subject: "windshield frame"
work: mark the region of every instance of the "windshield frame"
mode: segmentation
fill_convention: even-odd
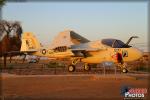
[[[113,48],[128,48],[132,46],[126,46],[126,44],[120,40],[116,39],[103,39],[102,42],[102,44]]]

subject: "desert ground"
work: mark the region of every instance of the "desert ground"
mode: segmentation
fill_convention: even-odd
[[[111,100],[123,100],[124,98],[121,94],[121,87],[126,86],[137,88],[148,88],[149,83],[148,82],[148,74],[122,74],[116,75],[112,74],[104,75],[92,74],[64,75],[18,75],[3,73],[1,76],[1,91],[2,97],[1,95],[2,100],[92,100],[90,99],[97,100],[106,100],[104,99]],[[148,100],[147,96],[143,99]]]
[[[125,86],[135,88],[146,88],[148,89],[148,93],[150,93],[149,89],[149,82],[148,78],[149,74],[148,72],[142,72],[137,70],[136,72],[132,71],[131,73],[125,74],[119,72],[121,71],[117,70],[115,74],[115,69],[111,67],[106,68],[106,72],[104,72],[104,68],[100,67],[93,68],[88,72],[84,72],[81,68],[77,68],[75,72],[68,73],[67,68],[63,67],[63,65],[60,66],[53,64],[46,65],[49,63],[46,61],[42,61],[38,63],[32,63],[30,64],[27,62],[22,63],[22,61],[13,61],[10,64],[8,59],[7,64],[7,68],[1,70],[0,80],[1,90],[1,99],[4,100],[121,100],[126,99],[121,94],[121,88]],[[141,65],[136,62],[135,62],[131,65],[133,66],[138,65],[139,67],[143,65],[141,63]],[[146,96],[141,99],[148,100],[150,100],[150,99],[148,99],[148,94],[146,94]],[[145,59],[144,57],[142,61],[143,62],[147,61],[146,63],[148,63],[147,57],[147,55]],[[145,64],[143,64],[148,66],[149,68],[149,64]],[[53,67],[54,65],[58,67]]]

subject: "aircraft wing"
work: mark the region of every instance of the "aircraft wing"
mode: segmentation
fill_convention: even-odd
[[[93,56],[88,52],[93,52],[98,51],[103,49],[95,48],[89,47],[91,46],[87,43],[84,44],[74,45],[70,46],[72,47],[70,48],[72,52],[73,52],[75,57],[86,57]]]
[[[90,46],[87,42],[86,44],[72,45],[71,48],[72,51],[98,51],[103,49],[95,48],[90,47]]]
[[[36,50],[31,50],[29,51],[13,51],[7,52],[4,54],[15,55],[28,54],[33,53],[38,51]]]

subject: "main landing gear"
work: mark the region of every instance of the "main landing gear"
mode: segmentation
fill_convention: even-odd
[[[69,73],[70,72],[74,72],[75,70],[75,65],[69,65],[68,68]]]
[[[85,71],[89,71],[91,68],[92,67],[88,64],[86,62],[83,66],[83,67]]]
[[[68,66],[68,71],[70,72],[74,72],[75,70],[75,65],[81,60],[79,59],[73,59],[71,63],[72,64]]]
[[[74,59],[71,64],[71,65],[68,66],[68,71],[70,72],[74,72],[75,70],[75,66],[79,61],[80,63],[80,59]],[[91,68],[91,66],[89,64],[85,63],[84,62],[83,66],[82,66],[85,71],[89,71]]]

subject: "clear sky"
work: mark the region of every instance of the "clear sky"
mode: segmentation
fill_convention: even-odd
[[[129,37],[133,35],[136,35],[140,37],[139,39],[136,39],[131,42],[134,43],[143,43],[147,42],[148,30],[148,6],[147,2],[44,2],[34,3],[30,2],[28,3],[6,3],[6,4],[3,8],[3,19],[10,20],[10,21],[15,20],[16,20],[20,21],[23,27],[24,32],[33,32],[37,37],[43,44],[47,44],[50,43],[57,34],[62,31],[70,29],[82,35],[91,40],[96,40],[104,38],[116,38],[120,39],[125,42],[126,42]]]

